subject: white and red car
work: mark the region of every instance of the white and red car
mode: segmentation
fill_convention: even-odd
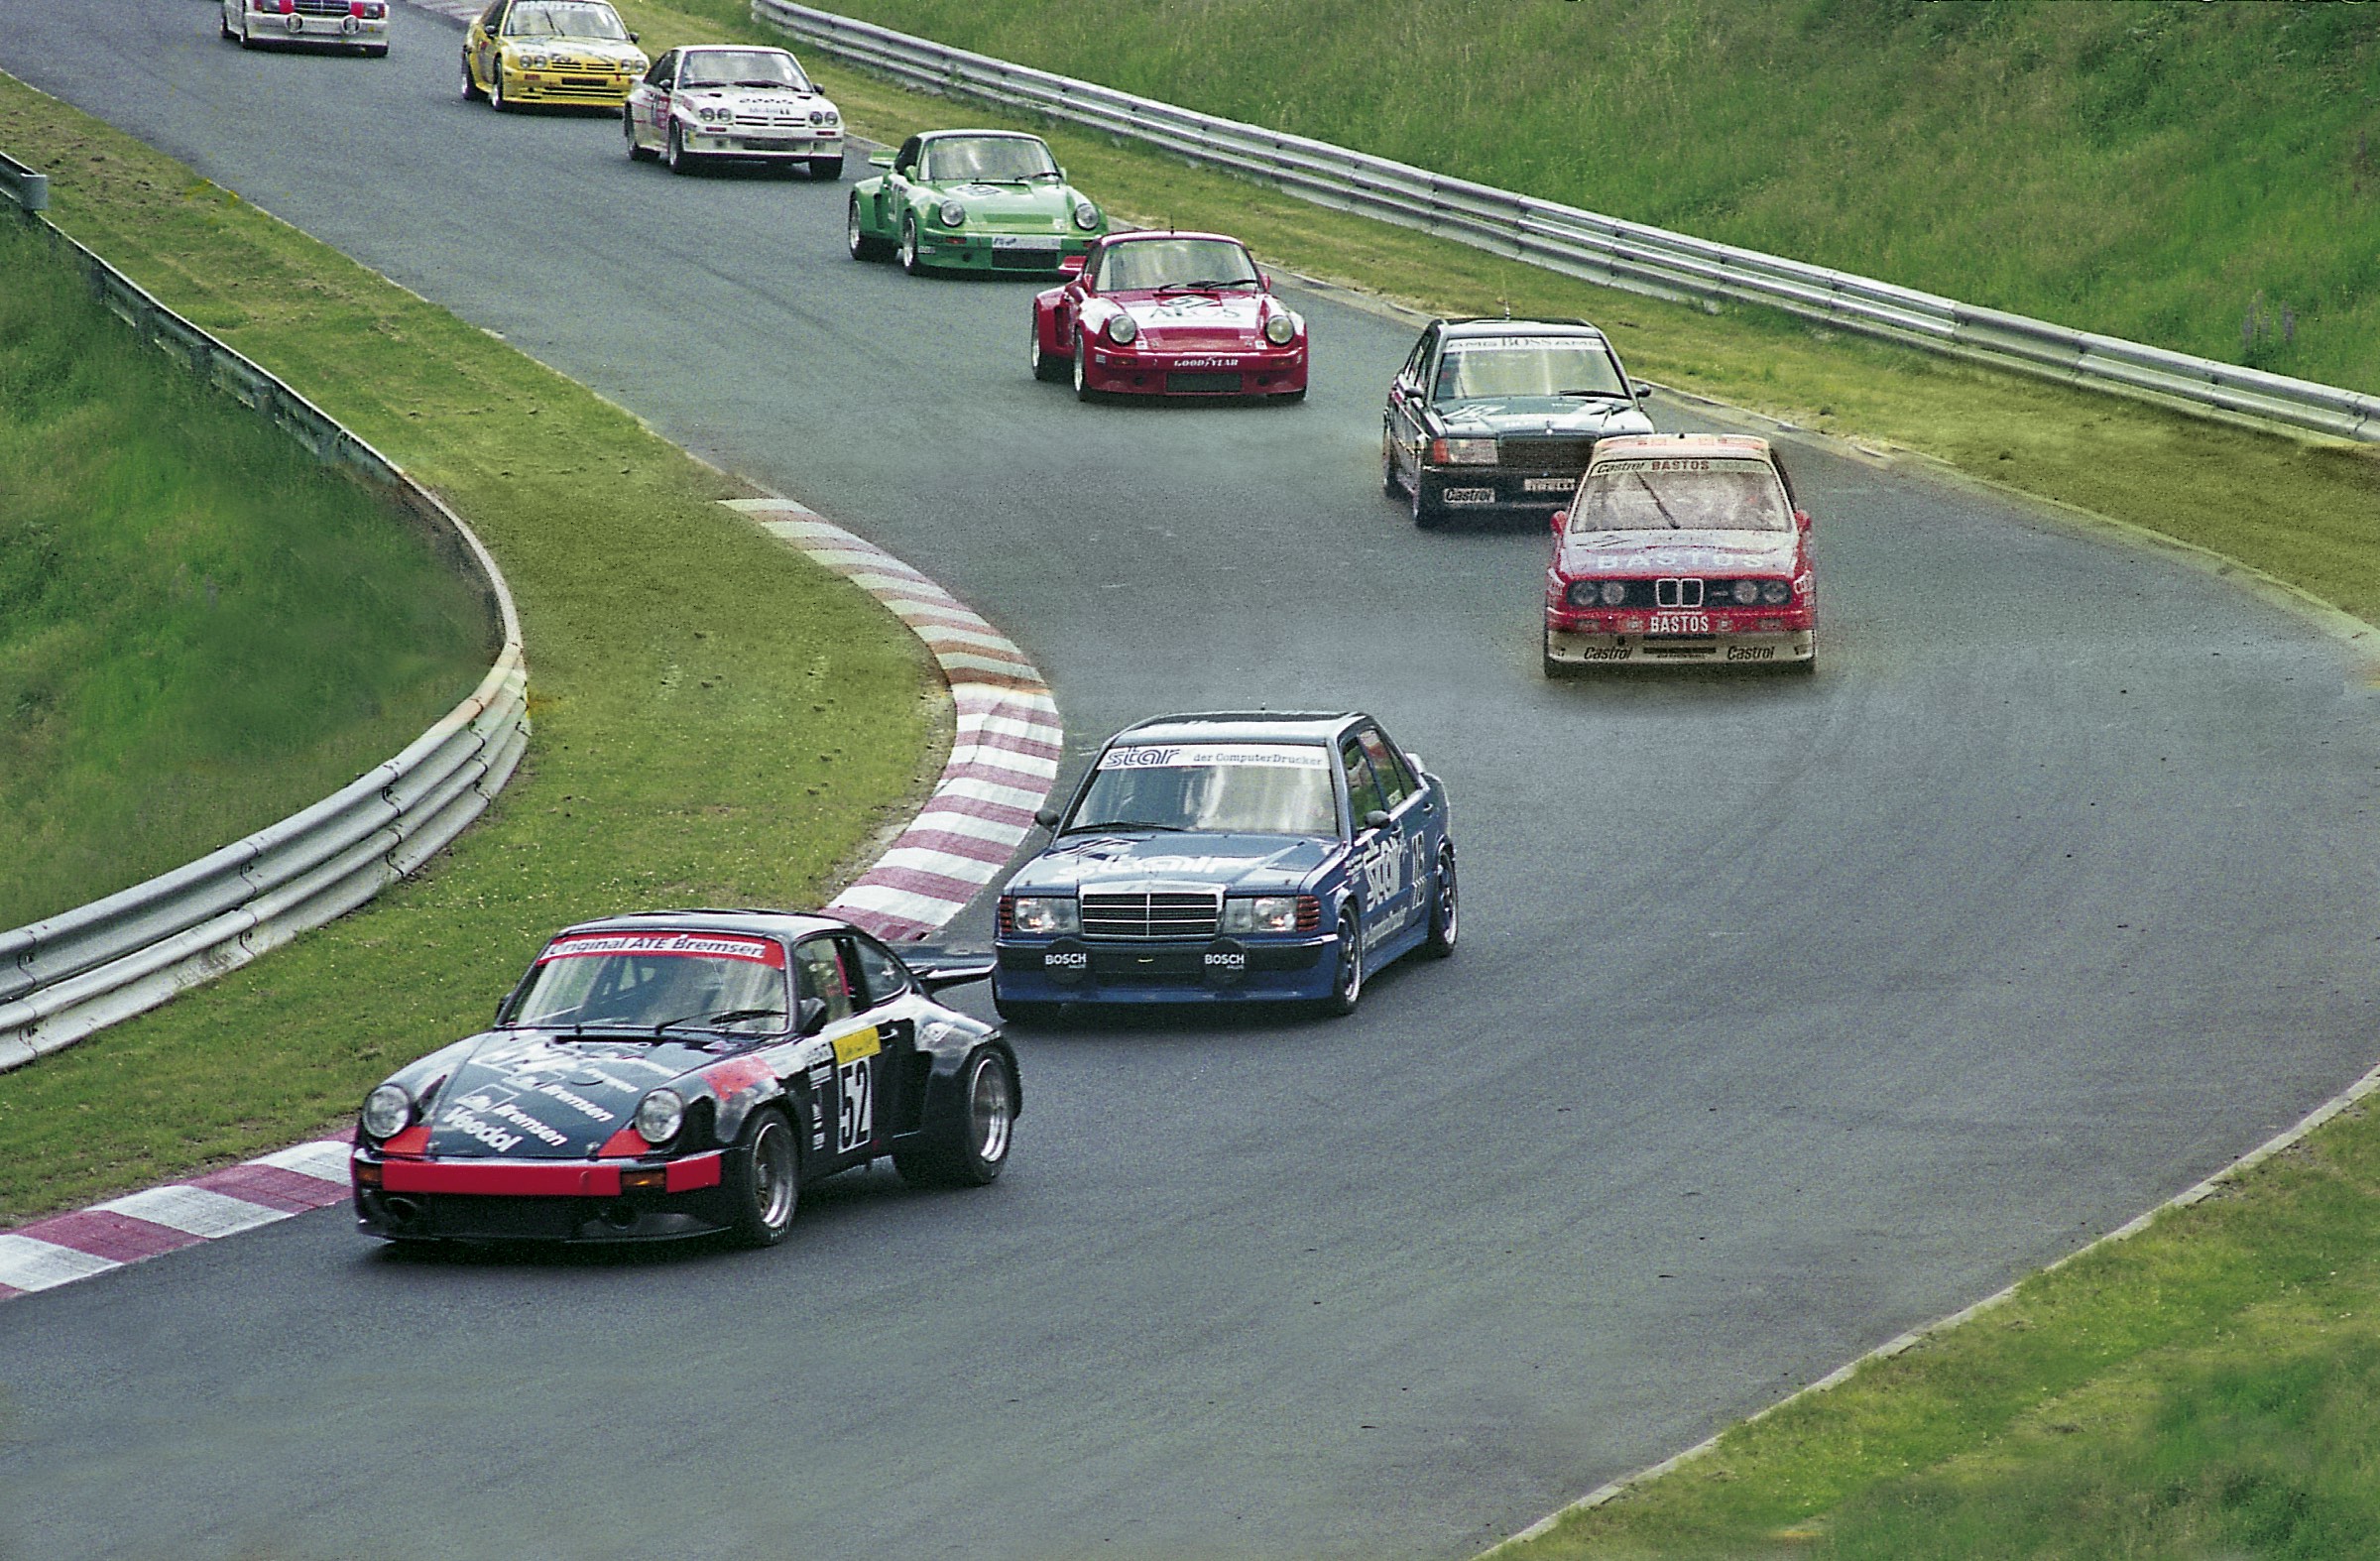
[[[273,44],[350,49],[370,57],[385,57],[389,49],[389,0],[220,0],[219,26],[221,38],[237,41],[245,50]]]
[[[1107,236],[1093,245],[1076,270],[1074,256],[1061,263],[1072,273],[1065,284],[1035,297],[1029,365],[1040,380],[1072,379],[1078,397],[1087,401],[1106,394],[1192,397],[1247,396],[1302,401],[1309,381],[1306,321],[1271,293],[1269,282],[1238,239],[1211,233],[1151,231]]]
[[[818,90],[789,52],[774,47],[693,46],[666,51],[631,88],[622,112],[627,155],[633,162],[657,157],[673,173],[686,173],[699,163],[754,162],[784,169],[803,167],[814,180],[840,180],[844,167],[844,131],[837,106]]]
[[[1815,669],[1815,600],[1808,514],[1797,505],[1789,479],[1768,441],[1751,435],[1653,435],[1608,438],[1599,442],[1569,507],[1553,516],[1555,547],[1548,573],[1544,631],[1544,668],[1549,677],[1586,665],[1654,662],[1781,664],[1804,672]]]

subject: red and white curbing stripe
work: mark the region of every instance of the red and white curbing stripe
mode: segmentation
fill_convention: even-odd
[[[348,1142],[336,1139],[306,1142],[181,1182],[154,1187],[0,1234],[0,1300],[93,1276],[149,1258],[345,1201],[349,1195]]]
[[[914,940],[941,926],[999,875],[1028,831],[1057,775],[1063,736],[1054,702],[1038,672],[1011,641],[917,570],[788,499],[729,501],[769,531],[877,597],[929,646],[949,681],[957,711],[953,752],[926,806],[876,864],[826,908],[892,940]],[[322,1139],[0,1234],[0,1300],[87,1278],[156,1256],[345,1201],[349,1197],[348,1141]]]
[[[1017,647],[932,580],[864,540],[787,499],[727,501],[813,559],[876,596],[930,648],[949,681],[956,709],[956,736],[949,760],[925,807],[878,862],[825,907],[890,940],[916,940],[942,925],[1000,874],[1029,830],[1057,776],[1064,738],[1055,703],[1040,675]]]

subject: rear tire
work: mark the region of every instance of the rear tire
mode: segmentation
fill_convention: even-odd
[[[1385,497],[1398,500],[1404,496],[1405,489],[1398,473],[1390,436],[1384,430],[1382,441],[1382,490]]]
[[[1012,1145],[1017,1096],[1015,1081],[1005,1054],[988,1045],[971,1054],[962,1068],[959,1118],[947,1124],[929,1126],[916,1144],[893,1149],[894,1168],[907,1183],[919,1186],[983,1186],[999,1179]]]
[[[738,1245],[760,1249],[781,1243],[791,1226],[799,1201],[799,1149],[789,1122],[779,1108],[766,1107],[754,1113],[738,1142],[724,1157],[722,1180],[736,1211],[731,1233]]]

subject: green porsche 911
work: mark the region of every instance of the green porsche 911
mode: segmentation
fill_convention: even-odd
[[[1027,134],[982,130],[951,130],[912,136],[893,153],[875,155],[870,163],[887,172],[856,183],[850,197],[846,239],[853,258],[868,261],[893,255],[910,275],[935,270],[1048,272],[1057,270],[1067,255],[1081,255],[1109,229],[1105,212],[1071,185],[1043,140]]]

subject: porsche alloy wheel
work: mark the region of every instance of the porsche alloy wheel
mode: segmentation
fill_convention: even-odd
[[[665,136],[664,164],[673,176],[681,176],[692,172],[692,157],[683,149],[682,132],[680,127],[673,119]]]
[[[1434,958],[1446,958],[1454,952],[1459,936],[1459,894],[1455,859],[1451,846],[1441,846],[1424,949]]]
[[[734,1235],[739,1244],[756,1248],[778,1244],[790,1229],[798,1203],[798,1159],[793,1132],[781,1111],[772,1107],[756,1112],[737,1146],[724,1157],[723,1178],[734,1205]]]
[[[971,1055],[964,1066],[959,1118],[937,1133],[929,1131],[921,1143],[893,1150],[894,1167],[905,1180],[917,1185],[986,1186],[1000,1176],[1010,1151],[1016,1111],[1016,1089],[1006,1055],[989,1045]]]
[[[920,275],[924,269],[919,259],[917,230],[915,218],[913,214],[903,217],[898,248],[898,260],[903,272],[911,276]]]
[[[1095,394],[1089,386],[1086,367],[1089,356],[1088,339],[1078,333],[1072,361],[1072,380],[1074,391],[1079,401],[1088,403],[1095,399]]]
[[[1354,1014],[1360,1001],[1365,981],[1364,956],[1360,933],[1360,918],[1352,907],[1342,911],[1338,924],[1338,950],[1333,990],[1321,1003],[1325,1014],[1340,1016]]]
[[[471,67],[468,51],[462,56],[461,70],[461,96],[467,102],[480,100],[484,95],[477,83]]]
[[[1028,362],[1035,380],[1045,382],[1058,382],[1067,379],[1069,370],[1067,362],[1043,350],[1041,322],[1036,312],[1031,318],[1028,352]]]
[[[867,234],[862,223],[859,194],[854,193],[847,205],[847,247],[852,258],[856,261],[868,262],[882,259],[887,248],[882,240]]]

